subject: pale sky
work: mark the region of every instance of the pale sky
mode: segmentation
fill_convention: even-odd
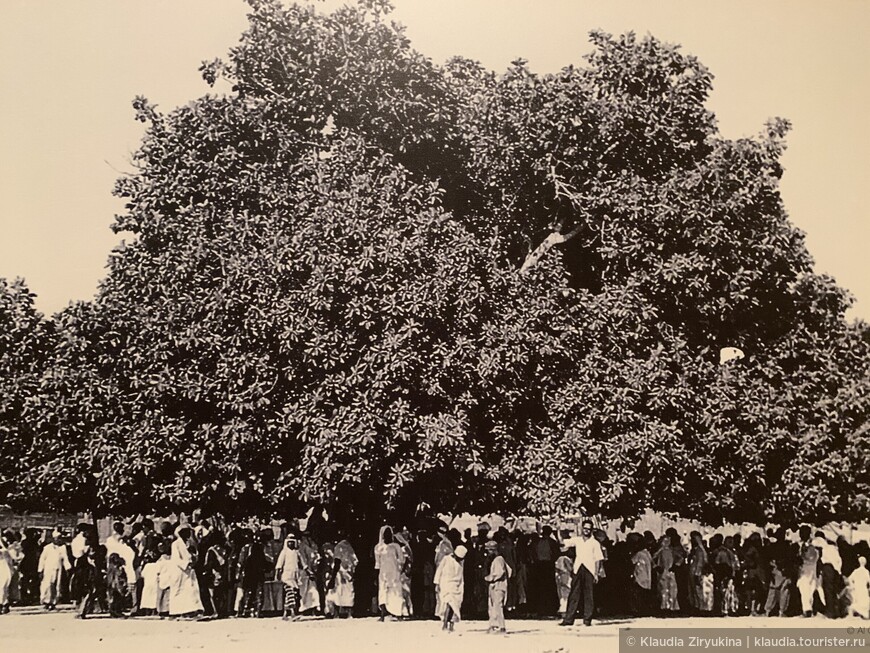
[[[794,223],[804,231],[818,271],[831,274],[858,298],[851,315],[870,320],[870,277],[866,247],[870,239],[870,222],[860,197],[870,179],[870,48],[870,1],[866,0],[494,0],[395,0],[395,19],[403,23],[414,46],[439,64],[453,54],[468,56],[501,73],[515,57],[525,57],[536,72],[553,72],[568,64],[582,64],[581,56],[590,50],[586,34],[597,27],[616,34],[631,30],[682,45],[684,51],[695,55],[716,75],[709,107],[717,113],[721,132],[727,137],[754,136],[768,117],[781,116],[793,121],[782,184],[783,199]],[[108,229],[121,205],[109,194],[119,171],[127,171],[143,127],[133,120],[132,98],[140,93],[167,110],[208,92],[197,71],[200,61],[225,55],[245,28],[247,5],[241,0],[0,0],[0,277],[25,277],[42,311],[53,314],[72,300],[92,298],[111,249],[120,239]]]

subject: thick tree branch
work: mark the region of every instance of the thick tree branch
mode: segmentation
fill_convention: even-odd
[[[563,243],[577,235],[582,230],[582,225],[578,225],[573,229],[565,234],[560,231],[555,231],[551,233],[533,250],[528,254],[520,269],[520,274],[524,274],[537,265],[540,261],[553,246]]]

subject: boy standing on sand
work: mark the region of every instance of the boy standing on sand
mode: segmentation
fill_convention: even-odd
[[[489,571],[485,578],[488,585],[488,595],[489,633],[506,633],[504,613],[504,607],[506,602],[508,578],[512,575],[512,571],[502,556],[498,554],[498,544],[492,540],[488,540],[485,545],[486,554],[490,561],[489,566]]]

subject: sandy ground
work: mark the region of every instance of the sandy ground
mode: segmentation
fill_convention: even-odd
[[[486,632],[487,622],[461,622],[453,634],[443,633],[435,621],[417,621],[382,623],[373,618],[335,621],[316,618],[305,618],[298,622],[283,622],[280,618],[236,619],[208,622],[161,620],[154,618],[117,620],[97,615],[84,621],[74,619],[71,609],[63,608],[54,613],[45,613],[36,608],[16,608],[8,615],[0,616],[0,650],[4,653],[34,652],[67,653],[135,653],[140,650],[155,653],[166,651],[249,652],[263,653],[282,652],[374,651],[380,653],[456,653],[475,651],[566,653],[586,651],[618,652],[618,629],[626,627],[747,627],[760,628],[783,627],[828,627],[869,626],[870,622],[853,619],[832,622],[820,617],[809,619],[768,619],[753,617],[693,619],[689,618],[594,621],[593,626],[558,627],[558,621],[508,620],[508,635],[491,635]]]

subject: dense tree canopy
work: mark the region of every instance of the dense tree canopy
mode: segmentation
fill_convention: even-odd
[[[200,71],[210,85],[221,75],[233,85],[229,95],[207,95],[165,114],[140,96],[133,105],[147,127],[132,173],[118,180],[116,194],[128,202],[114,229],[134,236],[111,255],[108,274],[94,302],[72,306],[49,322],[38,320],[27,297],[4,286],[4,319],[15,323],[0,352],[2,383],[13,385],[0,418],[26,450],[23,468],[4,471],[3,488],[27,489],[16,499],[129,511],[201,504],[235,512],[290,511],[317,501],[346,516],[397,510],[406,515],[422,502],[440,510],[583,511],[630,517],[649,507],[712,520],[858,518],[870,514],[868,442],[868,328],[844,319],[851,299],[832,280],[815,275],[801,233],[789,222],[778,191],[787,121],[771,120],[756,139],[726,140],[705,104],[713,77],[695,58],[655,39],[594,33],[587,62],[550,75],[535,74],[520,59],[501,75],[459,57],[439,67],[413,49],[383,2],[366,2],[328,14],[274,0],[251,0],[250,26],[225,61],[205,62]],[[719,367],[722,346],[740,346],[748,358]]]
[[[34,424],[25,417],[27,404],[39,395],[40,379],[46,369],[47,361],[53,346],[53,327],[34,308],[35,296],[20,278],[10,282],[0,277],[0,504],[4,504],[12,498],[22,498],[19,485],[20,480],[27,468],[22,462],[22,453],[31,449],[34,433]]]

